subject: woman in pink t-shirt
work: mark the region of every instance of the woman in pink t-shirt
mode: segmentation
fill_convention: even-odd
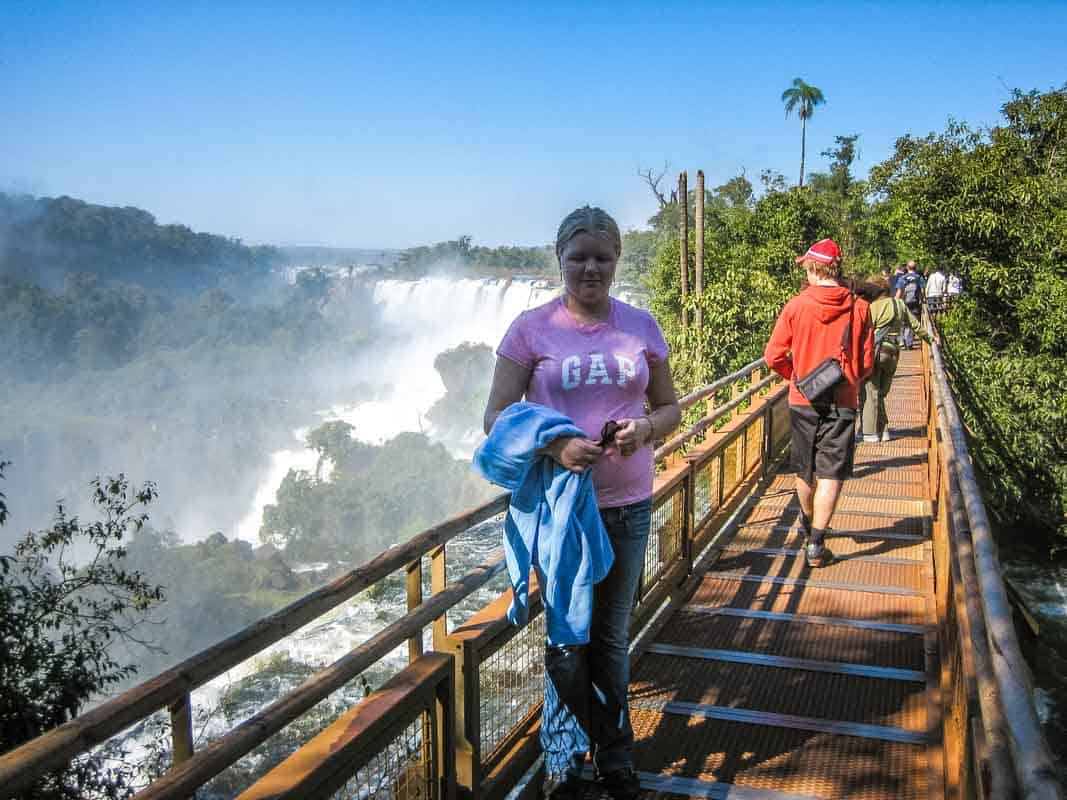
[[[591,469],[601,514],[614,548],[615,560],[608,577],[596,586],[590,644],[582,646],[546,646],[545,663],[549,678],[541,735],[549,774],[565,776],[551,796],[558,799],[578,796],[582,788],[578,779],[587,750],[592,750],[596,772],[611,796],[628,800],[640,792],[630,753],[633,741],[627,703],[629,672],[629,624],[650,529],[654,439],[662,439],[680,423],[680,410],[669,367],[668,348],[658,324],[649,313],[612,298],[609,292],[622,246],[617,223],[603,210],[586,206],[566,216],[558,231],[556,245],[564,291],[559,298],[518,315],[500,345],[484,422],[487,435],[501,410],[524,398],[567,415],[589,436],[561,438],[545,449],[547,455],[569,470],[580,472]],[[552,707],[558,699],[582,729],[576,738]],[[609,419],[619,424],[613,443],[601,448],[596,440]]]

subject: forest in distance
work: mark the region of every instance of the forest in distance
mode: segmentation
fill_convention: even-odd
[[[315,261],[316,254],[245,243],[158,222],[145,210],[94,205],[77,200],[0,194],[0,461],[3,467],[0,554],[12,566],[26,531],[56,531],[55,502],[88,524],[101,510],[88,486],[94,475],[127,475],[130,492],[152,481],[161,496],[146,496],[146,522],[120,530],[122,564],[162,591],[145,608],[162,626],[145,626],[143,643],[115,638],[107,656],[137,669],[115,677],[117,687],[149,675],[215,642],[386,547],[490,495],[445,445],[423,432],[407,432],[377,444],[362,442],[352,424],[334,421],[307,428],[304,442],[320,456],[313,470],[289,470],[266,510],[256,544],[237,538],[220,520],[234,518],[233,497],[249,497],[272,452],[291,445],[292,431],[338,397],[375,398],[381,390],[352,370],[388,346],[372,289],[375,281],[413,279],[439,273],[460,277],[556,279],[552,247],[478,247],[467,237],[402,251],[353,251],[346,255],[366,269],[356,276],[307,268],[284,280],[285,268]],[[989,131],[952,121],[942,132],[900,138],[893,154],[862,177],[854,173],[859,134],[842,134],[801,188],[768,171],[753,182],[740,174],[708,188],[705,199],[706,286],[685,300],[688,310],[703,309],[703,328],[682,327],[678,281],[680,201],[693,207],[695,197],[670,197],[650,171],[647,179],[658,207],[645,228],[626,232],[619,278],[643,286],[671,345],[679,390],[691,388],[757,358],[782,303],[800,287],[792,259],[811,242],[830,235],[842,245],[848,275],[863,279],[909,258],[962,275],[965,297],[941,320],[946,352],[990,510],[1001,531],[1027,531],[1027,545],[1048,558],[1067,548],[1067,316],[1067,86],[1050,91],[1016,92]],[[472,343],[440,352],[433,365],[448,391],[426,415],[440,429],[477,428],[492,364],[492,349]],[[71,541],[74,569],[93,547]]]

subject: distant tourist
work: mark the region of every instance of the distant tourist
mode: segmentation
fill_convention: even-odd
[[[854,433],[861,381],[872,371],[873,337],[868,303],[839,283],[840,253],[835,241],[826,238],[812,245],[796,262],[804,266],[808,287],[785,304],[763,353],[769,366],[790,381],[791,459],[796,472],[796,491],[800,508],[800,525],[806,539],[805,558],[809,567],[822,567],[833,562],[833,554],[824,543],[843,482],[852,475],[855,443]],[[804,395],[799,384],[808,384],[813,377],[834,373],[832,359],[840,366],[840,379],[828,392],[812,398]]]
[[[925,286],[925,282],[921,275],[917,274],[915,261],[909,260],[906,266],[906,273],[896,281],[895,297],[901,299],[916,319],[920,319]],[[910,350],[914,345],[914,329],[909,325],[905,325],[902,336],[902,343],[905,348]]]
[[[963,283],[959,275],[955,271],[951,271],[947,279],[946,290],[947,296],[951,299],[959,296],[962,292]]]
[[[606,578],[595,587],[589,644],[576,646],[547,641],[545,656],[548,684],[540,737],[550,775],[563,776],[551,795],[555,799],[578,798],[586,788],[579,779],[587,751],[592,750],[594,769],[605,791],[614,798],[630,800],[641,792],[631,757],[633,738],[628,706],[629,662],[629,627],[650,529],[653,480],[653,443],[677,428],[681,415],[668,361],[668,347],[658,324],[649,313],[609,296],[622,244],[618,224],[602,209],[585,206],[565,217],[557,233],[556,248],[564,291],[558,299],[520,314],[501,341],[484,423],[487,435],[506,408],[523,399],[563,414],[588,435],[554,438],[539,451],[573,473],[591,472],[601,516],[614,550],[614,561]],[[573,736],[573,719],[578,721],[583,735]],[[617,430],[604,427],[607,421],[616,421]]]
[[[889,280],[889,286],[891,295],[896,296],[897,285],[900,279],[904,277],[907,273],[907,268],[905,263],[901,263],[896,268]]]
[[[873,370],[864,383],[861,391],[862,411],[862,439],[866,444],[891,441],[891,436],[886,408],[886,399],[891,387],[898,363],[901,330],[906,325],[912,326],[924,340],[929,341],[929,336],[902,300],[890,296],[889,287],[884,278],[873,276],[866,285],[870,287],[872,300],[870,311],[874,335],[874,363]]]
[[[932,314],[939,314],[944,310],[944,306],[947,287],[947,279],[945,275],[939,267],[935,267],[933,272],[927,277],[925,291],[928,311]]]

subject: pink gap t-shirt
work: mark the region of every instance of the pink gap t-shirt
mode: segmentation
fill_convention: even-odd
[[[525,399],[551,408],[571,418],[591,439],[598,440],[605,421],[642,417],[649,378],[649,366],[667,360],[669,349],[659,326],[649,313],[612,298],[609,319],[586,325],[573,318],[561,297],[519,315],[505,335],[496,353],[532,371]],[[650,498],[653,490],[653,451],[651,443],[625,458],[613,447],[593,466],[592,475],[600,508],[618,507]]]

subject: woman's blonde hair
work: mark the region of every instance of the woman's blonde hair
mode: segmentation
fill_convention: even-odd
[[[566,243],[576,235],[583,232],[604,240],[608,242],[613,246],[616,256],[621,256],[622,244],[620,229],[614,219],[601,208],[587,205],[573,211],[564,218],[558,230],[556,240],[556,254],[558,259]]]

